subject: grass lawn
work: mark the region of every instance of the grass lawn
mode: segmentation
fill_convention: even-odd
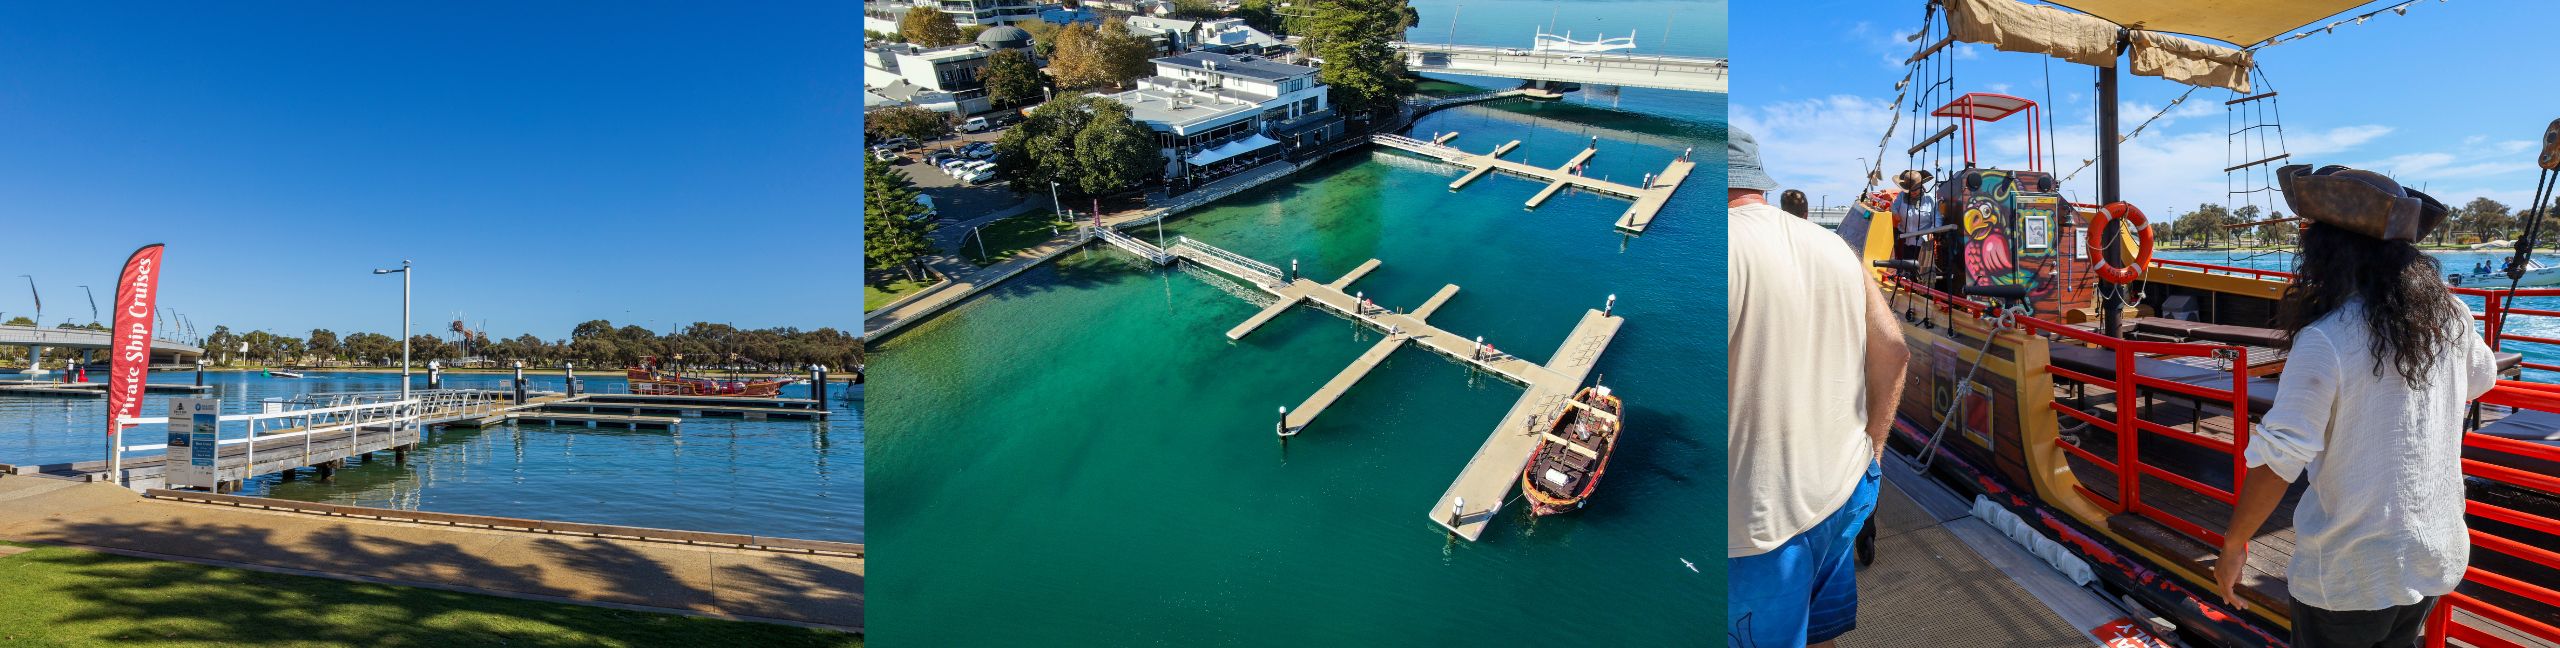
[[[1487,92],[1489,88],[1426,78],[1417,80],[1415,86],[1415,94],[1427,97],[1438,97],[1459,96]]]
[[[982,267],[994,264],[1015,254],[1049,240],[1056,235],[1051,226],[1051,214],[1036,211],[997,220],[986,224],[974,234],[962,237],[958,250],[965,258]],[[980,236],[984,236],[982,256]]]
[[[316,578],[119,556],[69,548],[0,542],[0,548],[34,547],[0,561],[0,641],[5,646],[435,646],[813,646],[853,648],[863,645],[860,636],[798,627],[666,615]]]
[[[864,312],[867,313],[896,300],[902,298],[935,282],[929,278],[921,281],[913,281],[902,279],[894,279],[888,282],[886,286],[877,286],[865,283]]]

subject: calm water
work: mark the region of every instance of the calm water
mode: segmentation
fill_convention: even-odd
[[[2189,251],[2178,252],[2164,251],[2156,255],[2161,258],[2267,270],[2292,271],[2295,257],[2290,254],[2259,254]],[[2486,259],[2499,268],[2513,252],[2465,252],[2429,251],[2448,272],[2468,273],[2477,264]],[[2511,316],[2504,325],[2506,331],[2531,336],[2560,338],[2560,318],[2525,316]],[[2504,351],[2523,354],[2531,362],[2560,364],[2560,347],[2511,341],[2504,344]],[[2560,297],[2532,297],[2517,302],[2522,308],[2560,310]],[[2527,368],[2524,379],[2540,382],[2560,382],[2560,373]],[[2477,313],[2485,307],[2482,298],[2463,295],[2462,299]],[[2492,284],[2504,288],[2506,280],[2501,273]],[[2468,287],[2482,287],[2482,284],[2470,283]],[[2548,257],[2542,257],[2545,263],[2553,262]]]
[[[863,430],[860,401],[843,399],[844,386],[831,386],[832,422],[686,418],[678,430],[615,430],[511,424],[479,430],[449,429],[431,433],[403,468],[383,456],[371,465],[352,465],[326,486],[308,478],[287,484],[269,476],[248,482],[246,494],[356,505],[680,529],[734,532],[853,542],[863,541]],[[0,397],[0,463],[46,463],[101,459],[105,399]],[[332,391],[397,390],[397,374],[312,373],[305,380],[270,378],[257,373],[218,372],[205,374],[227,412],[256,412],[262,399]],[[449,387],[501,389],[507,375],[456,375],[445,378]],[[588,388],[611,391],[624,383],[619,377],[581,376]],[[165,394],[147,394],[142,412],[166,413]],[[537,389],[560,390],[558,374],[529,376]],[[193,373],[155,374],[153,382],[192,383]],[[785,388],[784,396],[808,397],[807,385]],[[127,433],[146,436],[160,434],[156,426]]]
[[[1591,508],[1575,515],[1532,521],[1522,505],[1507,507],[1480,543],[1451,542],[1424,514],[1521,391],[1422,350],[1402,349],[1284,448],[1271,433],[1276,406],[1294,405],[1377,339],[1344,320],[1301,307],[1233,344],[1222,333],[1259,309],[1199,276],[1145,267],[1109,249],[1092,249],[1039,268],[883,343],[875,356],[870,470],[880,527],[871,599],[882,640],[927,645],[1097,644],[1102,645],[1397,645],[1414,644],[1689,645],[1712,642],[1721,612],[1722,366],[1720,155],[1710,155],[1646,237],[1629,240],[1610,229],[1626,201],[1567,194],[1532,212],[1520,206],[1540,185],[1497,175],[1451,193],[1455,169],[1392,153],[1345,158],[1188,215],[1164,229],[1328,278],[1375,257],[1384,264],[1354,287],[1385,304],[1413,307],[1450,282],[1463,288],[1432,320],[1536,360],[1548,357],[1582,313],[1614,293],[1627,324],[1595,370],[1628,401],[1628,436]],[[1434,114],[1415,131],[1458,130],[1469,149],[1524,139],[1518,159],[1557,165],[1597,134],[1604,149],[1591,173],[1631,178],[1659,169],[1685,146],[1720,152],[1722,96],[1664,94],[1649,103],[1626,97],[1628,112],[1583,105],[1514,102]],[[1425,6],[1423,25],[1448,18]]]

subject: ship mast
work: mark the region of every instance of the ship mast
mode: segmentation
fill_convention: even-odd
[[[2117,68],[2111,65],[2098,68],[2096,130],[2097,138],[2097,165],[2099,185],[2099,205],[2121,201],[2121,177],[2119,161],[2118,87]],[[2099,281],[2101,320],[2106,336],[2122,337],[2122,312],[2124,304],[2124,285]],[[2115,56],[2117,61],[2122,61],[2126,43],[2123,31],[2119,30],[2116,37]],[[2115,237],[2109,236],[2106,240],[2114,241]]]

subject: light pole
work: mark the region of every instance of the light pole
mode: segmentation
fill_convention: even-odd
[[[401,266],[398,270],[386,269],[374,269],[372,273],[377,275],[397,273],[402,275],[403,283],[403,302],[402,306],[403,322],[401,343],[402,347],[402,368],[401,401],[409,400],[410,392],[411,331],[410,316],[411,284],[413,275],[410,260],[404,260]]]
[[[1053,205],[1053,218],[1062,218],[1062,206],[1058,198],[1057,190],[1059,183],[1053,180],[1048,183],[1052,191]]]
[[[42,327],[41,306],[41,299],[31,275],[26,275],[22,274],[21,277],[28,279],[31,294],[36,308],[35,325],[40,328]]]
[[[82,285],[81,287],[88,299],[89,304],[92,310],[92,323],[98,322],[98,314],[95,306],[94,293],[88,285]]]

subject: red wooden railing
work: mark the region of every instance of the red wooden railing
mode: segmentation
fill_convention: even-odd
[[[2115,397],[2113,418],[2050,401],[2053,411],[2115,434],[2119,444],[2113,459],[2057,438],[2056,447],[2113,473],[2119,496],[2110,499],[2077,484],[2075,490],[2111,513],[2132,512],[2219,547],[2222,535],[2143,503],[2139,484],[2145,475],[2232,505],[2246,473],[2244,454],[2250,426],[2247,349],[2227,345],[2153,342],[2115,338],[2042,319],[2018,318],[2021,328],[2113,352],[2116,377],[2100,377],[2057,366],[2045,368],[2055,376],[2109,389]],[[2427,646],[2445,648],[2450,640],[2481,648],[2533,648],[2507,638],[2517,633],[2541,642],[2560,642],[2560,627],[2458,591],[2443,598],[2428,620]],[[2550,538],[2560,538],[2560,520],[2470,500],[2465,513],[2545,536],[2531,539],[2508,538],[2475,527],[2469,531],[2474,547],[2560,571],[2560,551],[2553,551]],[[2233,441],[2226,442],[2142,419],[2134,401],[2144,389],[2179,394],[2205,402],[2228,403],[2233,419]],[[2229,454],[2233,464],[2233,489],[2225,491],[2141,462],[2138,440],[2146,432]],[[2456,287],[2456,293],[2484,298],[2485,312],[2473,313],[2488,340],[2560,345],[2560,340],[2504,332],[2496,315],[2560,317],[2560,311],[2513,307],[2516,298],[2560,295],[2560,288],[2498,291]],[[2232,389],[2223,390],[2144,376],[2135,371],[2138,357],[2219,357],[2230,361]],[[2477,402],[2525,410],[2560,413],[2560,385],[2503,380]],[[2466,590],[2492,589],[2545,606],[2560,608],[2560,589],[2478,567],[2476,563],[2465,571]],[[2461,467],[2466,476],[2560,497],[2560,476],[2464,458]],[[2464,439],[2465,448],[2560,464],[2560,447],[2470,433]],[[1893,289],[1929,300],[1941,314],[1989,315],[1992,308],[1895,277]],[[2292,278],[2288,273],[2157,259],[2157,265],[2281,280]],[[2509,634],[2454,622],[2457,610],[2505,627]],[[2560,372],[2560,366],[2527,362],[2525,367]]]

